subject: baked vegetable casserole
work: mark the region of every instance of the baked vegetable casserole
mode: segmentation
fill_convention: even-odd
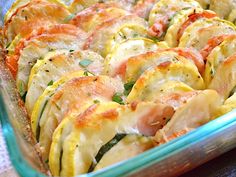
[[[5,52],[5,64],[14,78],[20,96],[29,116],[32,132],[40,148],[41,156],[53,176],[64,176],[68,177],[93,172],[133,157],[145,151],[170,141],[195,129],[222,115],[226,114],[236,107],[236,28],[234,24],[236,19],[236,10],[234,2],[225,0],[220,1],[188,0],[75,0],[71,3],[65,0],[16,0],[5,16],[4,25],[0,33],[1,50]]]

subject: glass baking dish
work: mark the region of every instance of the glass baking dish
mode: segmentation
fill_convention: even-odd
[[[236,110],[233,111],[189,133],[170,142],[150,150],[133,158],[104,169],[100,171],[80,176],[90,177],[101,176],[107,177],[114,176],[177,176],[198,166],[236,147]],[[0,118],[4,135],[11,160],[13,165],[20,176],[25,177],[36,177],[50,176],[50,174],[39,156],[37,143],[32,137],[30,132],[29,119],[26,112],[22,106],[22,104],[16,91],[15,84],[9,72],[5,67],[4,62],[4,51],[0,51]],[[0,13],[1,19],[13,1],[10,1],[0,0]]]

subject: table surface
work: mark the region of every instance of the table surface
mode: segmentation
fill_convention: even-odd
[[[219,157],[208,162],[201,166],[200,166],[193,170],[183,175],[180,176],[183,177],[236,177],[236,149],[230,151],[229,152],[224,154]]]

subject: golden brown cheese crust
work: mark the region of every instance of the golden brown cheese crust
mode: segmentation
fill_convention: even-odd
[[[42,94],[49,84],[56,82],[61,77],[75,71],[82,71],[88,74],[91,73],[95,75],[102,74],[103,68],[104,70],[103,58],[99,55],[93,52],[89,51],[79,51],[71,52],[68,50],[63,50],[61,51],[59,50],[54,52],[49,53],[43,60],[38,60],[32,69],[29,80],[27,93],[25,102],[28,112],[31,114],[35,103],[39,96]],[[86,65],[82,65],[84,61]]]
[[[167,124],[167,125],[157,132],[155,136],[155,140],[156,140],[158,145],[168,142],[193,130],[212,120],[213,117],[216,111],[222,103],[222,101],[219,94],[214,90],[205,90],[203,91],[199,91],[197,95],[194,96],[190,99],[177,110],[171,119]],[[198,113],[201,112],[201,114]]]
[[[104,76],[89,76],[85,77],[74,78],[66,83],[53,94],[49,99],[42,113],[37,112],[42,115],[35,116],[39,119],[34,121],[39,122],[40,129],[39,138],[39,142],[41,146],[44,150],[43,157],[47,158],[50,146],[52,134],[56,128],[64,118],[67,115],[74,112],[79,113],[84,111],[88,107],[96,101],[103,102],[111,101],[114,94],[118,92],[123,92],[123,85],[117,80]]]
[[[164,62],[159,65],[155,67],[145,71],[139,78],[134,85],[133,88],[127,98],[127,102],[131,102],[135,100],[150,101],[154,101],[159,97],[155,97],[159,94],[156,94],[163,91],[159,90],[160,86],[164,83],[168,81],[178,81],[182,82],[195,89],[204,89],[205,87],[204,82],[201,76],[196,67],[192,62],[187,60],[183,58],[182,60],[178,61],[179,60],[168,61]]]
[[[160,127],[159,122],[165,124],[164,118],[173,116],[174,110],[169,106],[158,103],[138,103],[135,110],[129,105],[121,105],[112,102],[93,105],[85,112],[75,118],[70,118],[64,119],[61,125],[56,130],[53,136],[53,141],[51,149],[49,162],[53,175],[69,176],[73,176],[85,173],[87,172],[91,163],[101,147],[113,138],[117,134],[122,133],[126,134],[153,135]],[[63,151],[63,154],[58,155],[56,154]],[[61,166],[59,165],[58,160],[62,160],[60,162]],[[71,164],[70,168],[67,164]],[[86,139],[82,138],[86,136]],[[95,144],[92,147],[91,144]]]
[[[100,54],[104,57],[113,49],[115,45],[120,43],[128,39],[134,38],[137,37],[143,37],[147,36],[147,32],[146,30],[147,24],[145,20],[141,18],[134,15],[127,15],[122,17],[113,19],[109,21],[105,22],[97,27],[95,31],[91,34],[84,46],[84,49],[90,49]]]
[[[61,25],[56,25],[45,31],[45,34],[40,32],[39,35],[34,36],[24,39],[19,42],[15,48],[15,52],[7,57],[6,62],[7,65],[10,69],[14,77],[16,77],[17,82],[17,86],[22,95],[24,95],[27,89],[28,79],[31,69],[38,59],[42,59],[48,52],[59,49],[77,50],[83,47],[84,42],[87,37],[87,34],[80,30],[80,29],[70,25],[66,25],[60,26]]]
[[[88,32],[94,31],[97,26],[101,24],[114,18],[117,18],[128,14],[129,13],[124,10],[120,9],[118,5],[115,3],[98,3],[78,13],[75,17],[71,19],[69,23],[79,27],[85,31]]]
[[[20,34],[21,36],[25,36],[31,33],[33,30],[43,26],[45,27],[49,26],[53,24],[61,23],[65,23],[65,19],[70,15],[70,12],[64,7],[58,4],[50,3],[46,1],[42,0],[38,1],[39,0],[35,0],[17,9],[16,11],[11,17],[5,24],[4,29],[4,33],[9,43],[13,40],[16,35]]]

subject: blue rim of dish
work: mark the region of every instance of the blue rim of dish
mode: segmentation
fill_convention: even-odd
[[[217,133],[222,132],[226,129],[236,124],[236,110],[234,110],[229,113],[204,125],[197,129],[187,134],[175,139],[174,140],[145,152],[135,157],[107,168],[101,170],[97,172],[94,172],[89,174],[81,175],[83,177],[94,177],[101,176],[105,177],[116,176],[127,174],[136,170],[140,170],[153,164],[157,163],[166,158],[178,152],[191,146],[192,144],[199,143],[205,139],[210,137]],[[21,176],[40,177],[46,177],[45,175],[33,169],[23,157],[18,145],[17,144],[16,135],[10,123],[5,103],[2,96],[0,94],[0,118],[2,126],[3,132],[6,142],[9,154],[14,167]]]

